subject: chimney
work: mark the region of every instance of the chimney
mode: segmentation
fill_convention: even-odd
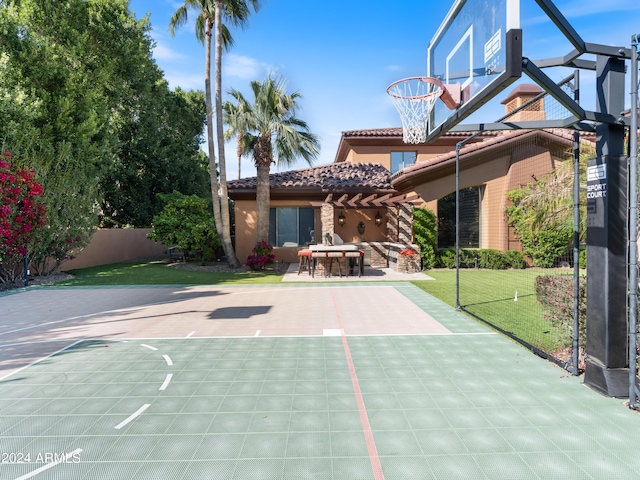
[[[505,105],[505,113],[507,115],[528,102],[544,91],[540,87],[530,84],[522,84],[515,88],[501,103]],[[544,104],[544,96],[534,102],[528,105],[523,109],[518,111],[508,118],[509,121],[529,121],[546,120]]]

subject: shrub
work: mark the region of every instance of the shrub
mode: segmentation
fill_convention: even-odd
[[[512,250],[504,252],[492,249],[459,249],[459,258],[460,268],[474,268],[493,269],[493,270],[510,268],[521,269],[525,268],[524,256],[521,252]],[[443,268],[455,268],[455,250],[439,250],[437,256],[437,266]]]
[[[35,181],[34,171],[11,165],[8,160],[13,156],[10,152],[2,152],[2,159],[0,159],[0,259],[6,255],[17,255],[22,256],[27,254],[29,246],[35,242],[37,237],[37,231],[43,227],[45,222],[45,206],[42,202],[43,187]]]
[[[273,247],[266,242],[262,241],[255,246],[252,250],[252,254],[247,257],[246,265],[254,270],[259,270],[264,269],[265,266],[272,263],[275,259],[275,255],[272,253]]]
[[[478,250],[479,268],[483,268],[496,270],[509,268],[506,257],[503,252],[496,250],[490,249]]]
[[[420,248],[420,255],[422,262],[422,269],[428,269],[432,268],[436,265],[437,237],[437,225],[435,213],[430,210],[423,208],[414,208],[412,212],[413,216],[413,226],[415,242]]]
[[[172,194],[161,194],[157,195],[166,203],[160,214],[153,218],[153,229],[148,238],[162,243],[168,246],[176,246],[184,252],[194,252],[201,262],[207,261],[215,258],[215,252],[222,244],[216,231],[214,218],[208,201],[195,195],[186,196],[174,191]]]
[[[504,252],[505,259],[509,267],[515,269],[524,269],[526,266],[523,253],[519,251],[515,250],[511,250]]]
[[[448,268],[450,269],[455,268],[455,251],[442,249],[437,252],[436,259],[436,266],[442,268]]]
[[[569,275],[539,275],[535,281],[535,287],[536,299],[542,306],[544,310],[543,318],[564,331],[570,343],[573,336],[574,294],[574,277]],[[586,281],[585,277],[580,277],[579,284],[578,310],[579,326],[579,345],[582,350],[586,344]]]

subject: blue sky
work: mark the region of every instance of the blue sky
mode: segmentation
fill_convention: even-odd
[[[321,153],[314,164],[319,165],[333,162],[341,131],[400,126],[400,119],[385,90],[391,82],[404,77],[426,74],[426,48],[454,0],[396,0],[392,2],[379,0],[264,0],[262,10],[252,14],[245,30],[233,31],[235,46],[223,59],[223,91],[234,88],[246,94],[251,80],[261,80],[273,71],[287,82],[287,91],[301,93],[299,116],[321,140]],[[151,35],[155,41],[154,57],[172,88],[204,89],[204,49],[195,38],[193,23],[195,12],[190,12],[190,22],[177,31],[173,39],[168,32],[169,18],[182,3],[176,0],[131,0],[130,7],[139,19],[149,12],[152,29]],[[629,47],[632,34],[640,33],[640,3],[633,0],[556,0],[555,4],[586,42]],[[521,0],[521,20],[524,56],[536,59],[561,56],[573,49],[533,0]],[[468,121],[492,121],[502,115],[504,107],[498,103],[508,91],[475,113]],[[581,77],[583,105],[589,109],[595,108],[595,77],[585,72]],[[229,180],[237,178],[235,142],[226,147]],[[249,157],[242,161],[242,177],[255,175],[255,168]],[[557,81],[572,73],[571,69],[553,69],[545,72]],[[301,161],[281,170],[306,167]],[[532,83],[527,77],[523,82]]]

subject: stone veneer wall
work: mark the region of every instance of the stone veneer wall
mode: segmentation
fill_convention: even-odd
[[[322,230],[321,243],[323,244],[327,244],[326,238],[328,234],[332,240],[333,239],[334,229],[334,209],[333,205],[324,203],[321,207],[320,211],[321,219],[321,226]]]
[[[398,272],[408,272],[413,273],[421,271],[420,248],[417,244],[406,244],[390,242],[362,242],[357,244],[360,250],[369,250],[371,253],[370,265],[375,268],[391,268]],[[403,256],[399,253],[405,250],[409,248],[416,253],[412,256]]]

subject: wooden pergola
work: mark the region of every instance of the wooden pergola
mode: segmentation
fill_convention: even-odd
[[[369,195],[363,199],[364,193],[358,193],[349,198],[350,194],[346,193],[342,195],[337,199],[333,200],[333,193],[329,193],[323,201],[316,201],[310,202],[312,207],[320,207],[323,205],[331,205],[335,208],[350,208],[359,209],[389,207],[396,207],[402,204],[407,204],[418,205],[423,203],[418,194],[405,194],[395,195],[388,193],[380,196],[376,193]]]

